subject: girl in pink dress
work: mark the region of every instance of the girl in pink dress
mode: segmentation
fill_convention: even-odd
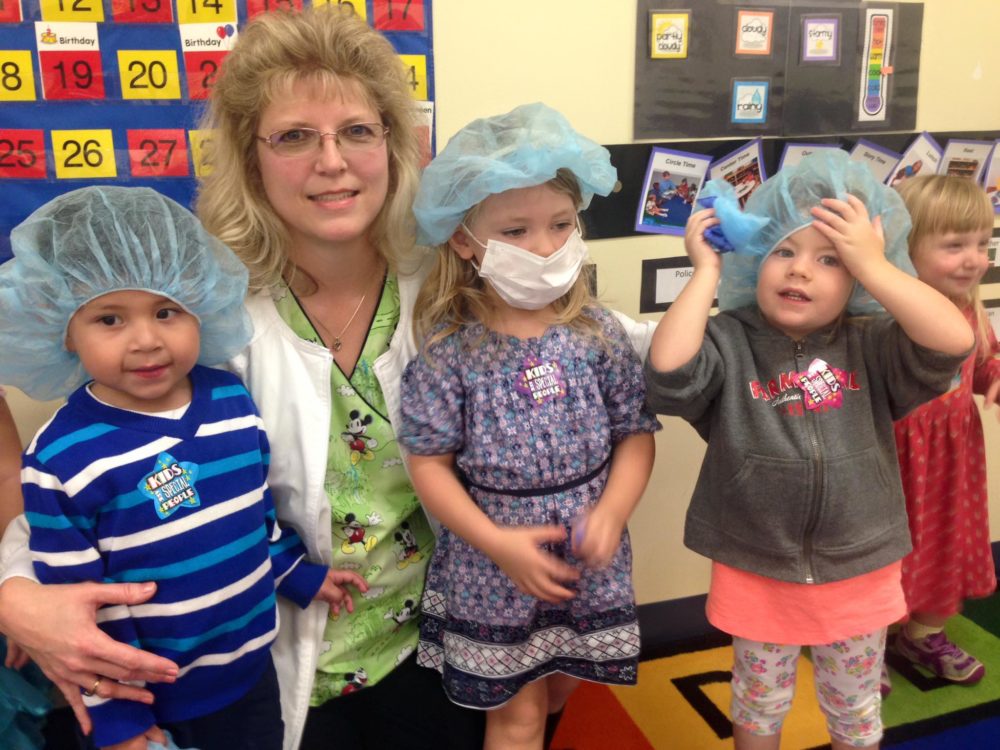
[[[969,179],[932,174],[907,180],[899,189],[914,222],[909,239],[910,254],[920,279],[942,293],[963,311],[976,334],[977,344],[947,393],[917,408],[896,424],[895,435],[914,550],[903,561],[903,584],[910,618],[896,637],[894,648],[902,656],[942,678],[962,684],[975,684],[985,675],[984,664],[951,642],[944,631],[945,622],[960,610],[963,599],[989,596],[997,588],[990,543],[983,429],[973,394],[985,395],[985,406],[997,403],[1000,381],[998,346],[978,294],[978,285],[990,264],[987,250],[995,217],[987,194]]]

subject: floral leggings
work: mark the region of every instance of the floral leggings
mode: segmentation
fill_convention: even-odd
[[[878,742],[882,736],[880,682],[886,635],[886,628],[874,632],[819,646],[811,646],[817,696],[821,709],[826,716],[829,732],[834,739],[856,747],[867,747]],[[733,637],[734,657],[731,714],[734,724],[754,735],[770,735],[779,733],[794,696],[797,662],[802,646],[762,643]]]

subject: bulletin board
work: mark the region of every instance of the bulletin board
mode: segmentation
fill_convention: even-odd
[[[0,0],[0,213],[0,262],[10,257],[9,231],[40,205],[63,192],[93,183],[149,186],[190,207],[197,177],[209,169],[210,134],[196,128],[220,65],[248,18],[274,9],[302,9],[304,0]],[[431,0],[327,0],[338,5],[347,5],[388,38],[403,60],[414,98],[422,103],[428,147],[432,140],[434,90]]]
[[[637,0],[634,135],[635,139],[696,138],[769,135],[784,136],[912,130],[915,126],[923,11],[923,3],[885,3],[829,0],[825,2],[698,0]]]

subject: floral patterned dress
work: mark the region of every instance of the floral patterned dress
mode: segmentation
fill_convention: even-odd
[[[399,438],[407,450],[418,455],[455,454],[458,469],[474,502],[497,524],[515,526],[554,524],[565,526],[569,538],[573,522],[599,500],[606,482],[611,448],[627,435],[658,430],[657,420],[644,407],[644,384],[640,363],[619,323],[606,310],[591,311],[601,325],[605,343],[567,326],[552,326],[539,338],[520,339],[498,334],[478,325],[468,326],[438,342],[409,365],[402,380],[403,423]],[[526,683],[555,672],[609,684],[634,684],[640,641],[631,578],[631,549],[626,531],[610,566],[600,571],[583,568],[566,542],[549,546],[549,551],[581,569],[574,599],[554,606],[522,593],[491,559],[445,528],[438,541],[424,591],[418,663],[441,670],[446,691],[453,702],[475,708],[491,708],[507,702]]]
[[[1000,376],[997,341],[990,331],[989,344],[993,357],[978,363],[974,352],[964,363],[951,391],[924,404],[896,423],[895,434],[913,546],[913,550],[903,561],[903,584],[909,611],[949,616],[958,612],[964,599],[989,596],[996,588],[995,570],[990,543],[985,450],[982,424],[973,393],[983,394],[991,382]]]

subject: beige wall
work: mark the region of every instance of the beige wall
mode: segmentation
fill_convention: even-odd
[[[438,146],[472,118],[503,112],[521,103],[542,100],[560,110],[584,133],[603,144],[632,142],[635,5],[627,0],[506,0],[501,3],[472,0],[434,0]],[[1000,48],[994,37],[1000,25],[1000,5],[994,0],[926,0],[917,127],[933,131],[1000,129]],[[703,454],[702,442],[687,425],[671,417],[657,439],[658,458],[649,490],[631,524],[635,548],[635,578],[639,602],[644,603],[704,593],[708,585],[708,562],[685,549],[681,543],[683,516]],[[591,242],[591,252],[598,265],[603,299],[610,305],[636,317],[642,259],[684,254],[679,238],[652,236]],[[989,468],[993,539],[1000,539],[1000,430],[993,416],[986,416],[988,456],[994,457]],[[34,404],[15,392],[10,399],[24,439],[34,433],[54,407],[50,404]],[[1000,297],[1000,285],[990,285],[986,297]]]

